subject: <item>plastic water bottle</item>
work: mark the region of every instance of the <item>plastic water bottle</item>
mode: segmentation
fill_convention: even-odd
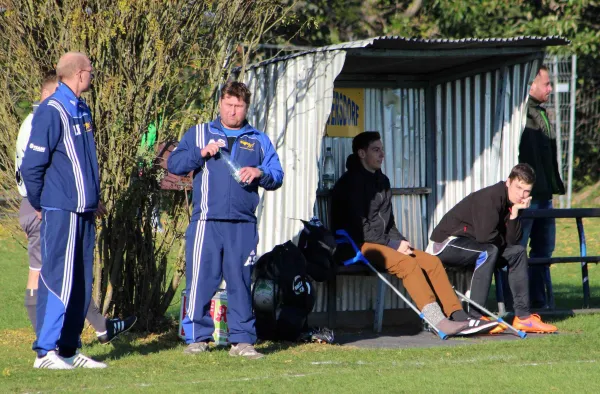
[[[322,181],[322,185],[323,189],[328,190],[332,190],[335,182],[335,173],[334,158],[330,147],[328,147],[325,154],[323,164]]]
[[[241,169],[240,165],[234,161],[229,153],[221,149],[219,151],[222,160],[223,159],[233,177],[240,185],[245,186],[248,184],[241,179],[240,174],[239,174]]]

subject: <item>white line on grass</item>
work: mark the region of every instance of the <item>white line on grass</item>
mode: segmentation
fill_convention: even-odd
[[[145,388],[169,385],[195,385],[219,382],[217,383],[238,382],[254,381],[287,378],[301,378],[321,374],[321,372],[314,372],[316,373],[300,374],[287,374],[267,376],[249,377],[226,379],[212,379],[189,381],[183,382],[179,381],[173,382],[141,383],[130,384],[128,387],[136,387]],[[104,386],[101,390],[110,390],[117,389],[121,390],[126,386],[120,385],[118,386]],[[98,387],[89,387],[87,388],[79,388],[77,389],[83,391],[88,390],[98,390]]]
[[[393,366],[401,365],[408,366],[414,366],[421,367],[436,364],[470,364],[488,361],[509,361],[514,360],[517,356],[503,355],[494,355],[496,356],[478,357],[468,359],[452,360],[448,359],[448,360],[441,359],[433,362],[417,361],[404,361],[406,362],[391,361],[389,364]],[[315,361],[309,363],[312,365],[376,365],[381,366],[386,365],[389,363],[369,362],[359,360],[355,362],[325,361]],[[526,363],[512,364],[519,366],[529,366],[552,365],[556,365],[570,363],[596,363],[596,360],[575,360],[571,361],[555,361],[534,363]]]

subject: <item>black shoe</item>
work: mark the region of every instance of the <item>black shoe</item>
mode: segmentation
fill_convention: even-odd
[[[491,321],[469,318],[468,322],[468,326],[455,335],[467,335],[482,334],[487,333],[497,326],[499,323],[496,321]]]
[[[334,334],[333,330],[331,330],[325,327],[312,327],[307,331],[301,334],[299,340],[305,342],[309,342],[331,344],[334,342]]]
[[[98,334],[98,339],[101,344],[108,344],[120,334],[127,331],[135,324],[137,320],[137,316],[131,316],[124,319],[111,319],[107,320],[107,331],[99,336]]]

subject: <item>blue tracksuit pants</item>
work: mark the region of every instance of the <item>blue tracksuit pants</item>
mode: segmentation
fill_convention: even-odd
[[[187,312],[183,324],[187,344],[205,341],[213,341],[214,324],[210,314],[210,302],[222,279],[226,280],[228,301],[227,318],[230,343],[247,343],[254,344],[256,340],[255,319],[252,308],[251,289],[251,278],[253,266],[256,259],[256,248],[258,241],[256,223],[246,222],[201,220],[190,223],[186,233],[186,289],[188,296]]]
[[[33,349],[40,357],[55,349],[77,349],[80,345],[80,338],[91,297],[95,238],[95,225],[93,212],[77,213],[60,210],[48,210],[42,209],[41,239],[42,265],[38,288],[36,340],[33,345]]]

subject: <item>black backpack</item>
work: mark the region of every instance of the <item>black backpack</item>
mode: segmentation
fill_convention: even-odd
[[[289,240],[284,245],[277,245],[272,251],[265,254],[258,260],[254,268],[254,278],[253,297],[255,309],[257,336],[262,339],[295,341],[299,338],[301,333],[307,329],[307,318],[315,303],[314,286],[307,274],[307,263],[301,251]],[[256,299],[257,283],[265,283],[269,282],[273,291],[272,309],[256,306]]]
[[[302,252],[307,262],[307,272],[310,277],[318,282],[323,282],[335,278],[336,270],[334,259],[334,255],[337,246],[334,235],[326,228],[322,224],[317,217],[315,217],[308,222],[303,220],[304,228],[299,236],[298,246]]]

